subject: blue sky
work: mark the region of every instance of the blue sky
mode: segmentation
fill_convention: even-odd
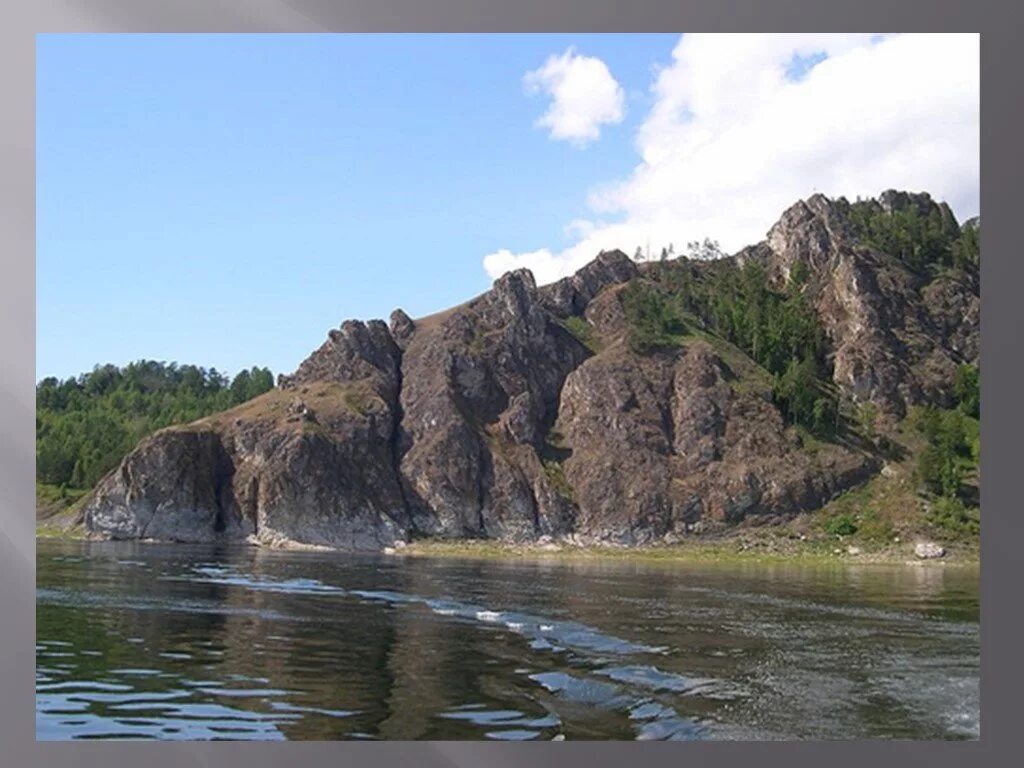
[[[198,364],[230,373],[257,364],[288,373],[344,319],[385,317],[398,305],[415,318],[454,305],[484,290],[505,269],[528,266],[543,283],[572,272],[603,248],[679,244],[711,235],[729,251],[758,241],[787,205],[816,191],[851,197],[897,188],[931,191],[962,218],[978,213],[978,35],[609,35],[44,35],[37,37],[37,376],[71,376],[106,362],[121,364],[143,358]]]
[[[63,376],[90,370],[94,364],[147,358],[200,364],[231,372],[256,364],[290,372],[342,319],[385,317],[398,305],[415,317],[462,301],[490,286],[480,257],[499,246],[525,250],[561,236],[564,224],[582,214],[588,186],[630,170],[633,121],[642,115],[654,63],[667,60],[677,36],[300,36],[46,35],[37,40],[37,374]],[[524,91],[522,75],[572,44],[606,61],[627,91],[627,117],[584,152],[551,140],[533,124],[544,110],[543,100]]]

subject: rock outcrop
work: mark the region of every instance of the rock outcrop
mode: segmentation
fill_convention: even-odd
[[[545,310],[531,274],[524,269],[499,277],[492,290],[458,309],[437,326],[417,333],[410,341],[403,356],[402,427],[398,445],[398,458],[409,504],[419,532],[446,537],[495,537],[515,540],[566,532],[571,522],[567,504],[552,487],[538,453],[549,427],[556,417],[561,388],[566,376],[584,360],[589,352]]]
[[[773,402],[769,375],[736,347],[708,333],[672,348],[641,355],[627,342],[629,323],[623,304],[624,289],[655,265],[637,265],[620,251],[608,251],[567,279],[540,288],[526,269],[505,274],[485,293],[451,310],[416,320],[397,309],[386,323],[346,321],[291,375],[279,377],[279,387],[233,410],[149,436],[96,488],[83,509],[86,528],[96,536],[196,541],[249,538],[268,544],[287,542],[375,550],[417,536],[490,538],[521,542],[546,537],[634,544],[687,535],[711,527],[777,521],[819,506],[878,471],[882,464],[870,453],[836,442],[807,447]],[[979,303],[976,275],[926,277],[859,241],[848,215],[849,203],[817,195],[788,209],[763,242],[729,258],[739,264],[756,259],[773,283],[786,284],[798,263],[808,276],[803,290],[820,317],[829,344],[835,385],[852,402],[871,401],[893,419],[916,403],[948,403],[957,364],[978,361]],[[888,211],[917,205],[923,215],[953,215],[926,196],[891,192],[873,203]]]
[[[557,428],[573,451],[565,463],[566,480],[576,490],[579,506],[578,531],[583,537],[629,544],[649,542],[667,535],[684,535],[698,524],[737,523],[749,517],[782,518],[820,506],[839,492],[867,478],[877,466],[869,457],[835,446],[818,456],[803,450],[798,436],[785,428],[779,411],[770,403],[767,392],[735,389],[726,379],[733,372],[706,342],[693,342],[679,356],[640,357],[621,344],[588,360],[567,380]]]
[[[795,263],[807,264],[811,278],[807,287],[834,350],[834,380],[858,402],[871,401],[892,417],[903,417],[910,406],[924,403],[949,404],[957,365],[977,361],[980,351],[980,295],[976,271],[935,276],[916,273],[899,259],[860,242],[847,216],[850,204],[844,200],[833,201],[819,194],[791,206],[769,232],[765,242],[740,254],[740,258],[760,259],[779,282],[786,282]],[[889,213],[914,206],[923,220],[934,212],[943,220],[953,220],[947,205],[935,203],[928,195],[889,191],[872,204]]]

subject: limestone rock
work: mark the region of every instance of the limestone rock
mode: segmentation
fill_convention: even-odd
[[[933,542],[919,542],[915,544],[914,552],[916,557],[920,559],[934,559],[943,557],[945,554],[945,549],[941,546]]]

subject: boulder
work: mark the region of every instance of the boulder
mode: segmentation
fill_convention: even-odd
[[[943,557],[946,553],[945,549],[941,546],[933,542],[919,542],[915,544],[914,552],[916,557],[920,559],[933,559]]]

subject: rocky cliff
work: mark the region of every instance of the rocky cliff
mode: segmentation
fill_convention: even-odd
[[[772,377],[745,352],[710,331],[689,332],[672,345],[642,352],[629,342],[630,321],[623,298],[630,285],[657,282],[665,265],[635,263],[620,251],[604,252],[571,277],[540,288],[526,269],[502,275],[489,291],[456,308],[415,321],[396,309],[390,323],[347,321],[273,390],[231,411],[151,435],[99,484],[83,509],[85,527],[95,536],[196,541],[253,537],[262,543],[289,541],[357,549],[376,548],[420,536],[528,541],[545,536],[635,544],[686,536],[710,527],[777,521],[819,506],[880,470],[880,459],[854,439],[812,440],[788,421],[772,396]],[[772,287],[788,285],[795,271],[807,276],[800,289],[821,322],[836,396],[845,403],[873,402],[885,418],[897,420],[914,404],[948,402],[957,364],[977,361],[979,350],[979,293],[976,269],[923,272],[865,242],[851,218],[850,203],[817,195],[788,209],[762,242],[728,258],[719,269],[758,263]],[[953,217],[948,208],[923,195],[889,192],[870,204],[883,212],[917,207],[923,216]],[[698,273],[708,264],[678,262]]]

